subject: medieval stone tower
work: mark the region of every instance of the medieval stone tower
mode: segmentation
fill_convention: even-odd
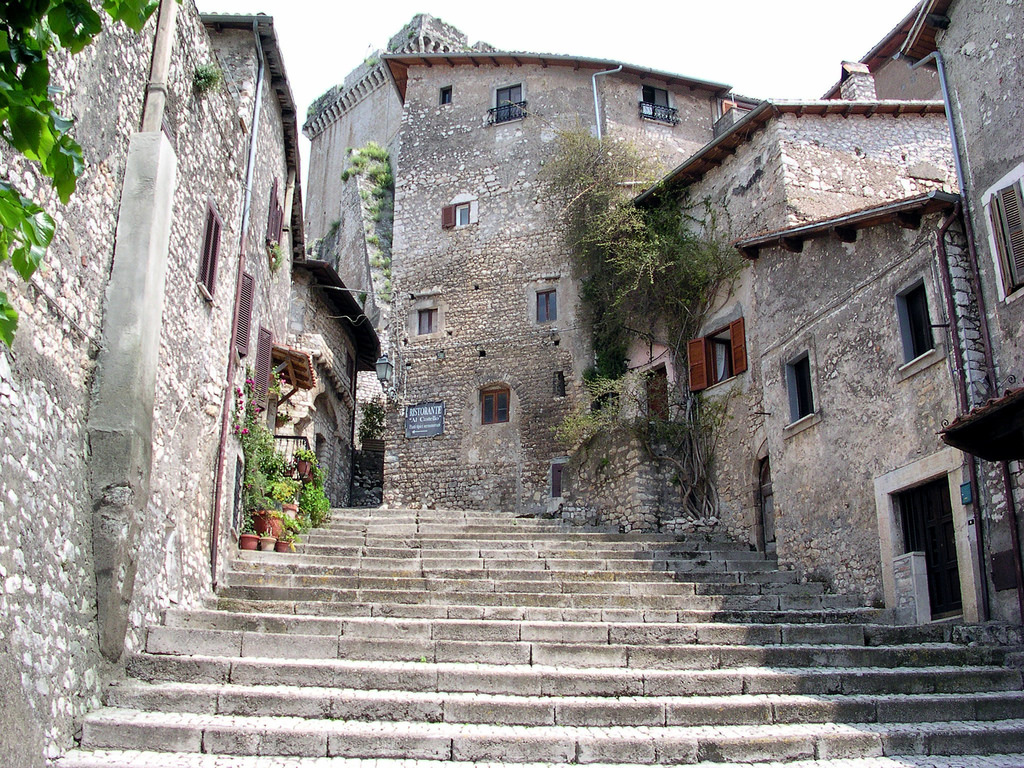
[[[559,210],[547,198],[540,170],[554,149],[558,129],[580,126],[596,131],[598,106],[602,131],[632,139],[667,171],[710,141],[728,87],[606,61],[563,56],[498,52],[481,43],[468,48],[464,34],[422,14],[392,39],[387,53],[369,60],[314,104],[305,129],[313,142],[310,177],[309,231],[350,286],[373,288],[366,314],[374,318],[383,306],[382,335],[396,370],[386,465],[386,502],[541,511],[558,506],[564,452],[553,433],[582,389],[583,374],[593,363],[588,339],[580,330],[578,296],[559,224]],[[394,175],[393,228],[382,234],[367,224],[367,188],[345,171],[369,140],[387,148]]]

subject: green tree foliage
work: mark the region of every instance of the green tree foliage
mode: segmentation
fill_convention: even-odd
[[[708,206],[691,206],[677,195],[664,194],[643,208],[632,203],[633,194],[653,182],[653,168],[629,141],[607,138],[600,141],[583,129],[560,132],[555,155],[546,165],[547,182],[553,196],[562,202],[566,239],[582,289],[584,320],[591,330],[596,364],[587,377],[588,400],[562,424],[558,434],[567,444],[584,448],[601,434],[624,430],[639,440],[650,457],[673,467],[684,511],[696,519],[712,516],[717,503],[711,476],[716,429],[723,411],[704,402],[685,388],[676,386],[665,414],[648,407],[644,374],[627,374],[625,359],[633,343],[665,344],[679,368],[686,358],[685,343],[697,335],[713,302],[738,273],[742,263],[737,252],[716,238]]]
[[[102,29],[102,17],[88,0],[0,0],[0,136],[22,156],[38,163],[41,173],[48,178],[63,203],[67,203],[84,168],[82,151],[71,135],[73,121],[60,113],[52,99],[59,91],[51,85],[50,57],[61,49],[73,55],[89,45]],[[0,182],[0,264],[8,260],[23,279],[28,280],[38,267],[54,235],[54,221],[44,210],[22,194],[8,179]],[[102,0],[103,11],[115,22],[122,22],[138,32],[157,6],[157,0]],[[17,324],[17,314],[5,293],[0,291],[0,339],[8,346],[12,344]]]

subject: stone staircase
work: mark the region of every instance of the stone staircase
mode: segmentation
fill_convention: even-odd
[[[150,628],[146,650],[129,660],[127,677],[106,692],[106,706],[85,718],[81,748],[55,762],[59,768],[278,766],[368,766],[454,763],[667,765],[908,766],[1024,766],[1024,694],[1020,669],[1005,664],[1007,649],[950,643],[952,626],[896,627],[885,623],[883,613],[830,594],[743,546],[715,536],[622,535],[500,513],[390,510],[335,510],[331,527],[312,533],[295,554],[238,552],[216,596],[201,610],[168,610],[162,625]]]

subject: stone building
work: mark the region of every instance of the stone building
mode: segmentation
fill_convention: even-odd
[[[960,406],[944,416],[952,425],[943,433],[947,442],[969,452],[972,471],[983,479],[979,486],[984,508],[981,552],[990,577],[988,587],[994,615],[1014,613],[1024,618],[1024,579],[1021,518],[1024,507],[1024,474],[1020,465],[1024,455],[1024,391],[1021,386],[1024,346],[1020,331],[1023,316],[1020,301],[1024,284],[1024,244],[1021,223],[1024,177],[1024,129],[1021,76],[1024,41],[1021,32],[1022,9],[1019,2],[924,0],[915,11],[912,25],[900,49],[901,56],[917,70],[940,78],[958,167],[967,252],[966,277],[981,308],[982,323],[977,332],[978,351],[967,367]]]
[[[286,347],[293,259],[305,260],[294,107],[270,16],[200,16],[193,2],[164,2],[139,36],[113,24],[79,55],[57,61],[52,75],[63,91],[59,108],[74,118],[87,165],[69,205],[60,205],[32,165],[4,150],[0,157],[3,174],[46,206],[57,221],[57,233],[43,266],[27,284],[5,269],[0,284],[22,316],[14,347],[0,349],[0,426],[2,430],[0,544],[1,729],[9,766],[36,766],[70,746],[82,714],[99,704],[101,683],[117,674],[125,655],[141,647],[145,629],[170,605],[190,605],[209,595],[236,532],[239,445],[230,430],[235,391],[251,366],[260,387],[267,387],[271,363],[284,357],[311,366],[308,354]],[[377,356],[374,332],[350,330],[359,307],[341,306],[329,314],[352,319],[331,324],[326,316],[307,330],[322,334],[318,382],[336,358],[364,368]],[[351,402],[336,416],[339,424],[352,424]],[[207,87],[219,70],[224,86]]]
[[[599,72],[600,122],[605,133],[632,137],[662,167],[670,167],[710,139],[726,86],[633,67],[613,62],[566,57],[491,52],[487,54],[390,54],[385,57],[405,107],[396,185],[391,346],[399,378],[400,406],[392,423],[385,473],[385,500],[394,503],[514,508],[522,512],[546,511],[557,502],[556,476],[566,456],[552,434],[580,392],[583,372],[592,365],[588,334],[579,327],[577,294],[554,203],[546,199],[540,172],[559,128],[595,125],[593,84]],[[425,437],[412,428],[419,405],[443,413],[443,433]]]

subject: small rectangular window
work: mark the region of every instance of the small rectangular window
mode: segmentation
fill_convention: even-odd
[[[537,292],[537,322],[542,323],[552,322],[557,320],[557,294],[555,289],[551,289]]]
[[[566,397],[566,385],[565,376],[563,371],[556,371],[554,375],[554,384],[553,388],[555,397]]]
[[[488,424],[508,422],[509,418],[509,389],[504,389],[484,390],[481,394],[482,424]]]
[[[468,203],[456,205],[455,209],[456,227],[463,227],[468,226],[471,222],[470,213],[471,215],[471,205]]]
[[[905,291],[897,296],[897,307],[904,354],[904,362],[908,362],[935,348],[925,288],[922,282]]]
[[[429,309],[422,309],[418,311],[418,335],[426,335],[434,333],[436,329],[437,315],[437,308],[431,308]]]
[[[787,388],[789,396],[792,423],[813,413],[814,407],[809,356],[805,353],[786,365]]]
[[[453,86],[445,86],[440,89],[439,104],[442,105],[448,105],[452,103],[453,97]]]
[[[218,263],[222,230],[222,221],[212,201],[208,199],[198,279],[199,284],[206,292],[207,298],[212,299],[215,291],[217,267]]]
[[[645,103],[654,105],[667,107],[669,106],[667,90],[645,85],[642,88],[642,98]]]

